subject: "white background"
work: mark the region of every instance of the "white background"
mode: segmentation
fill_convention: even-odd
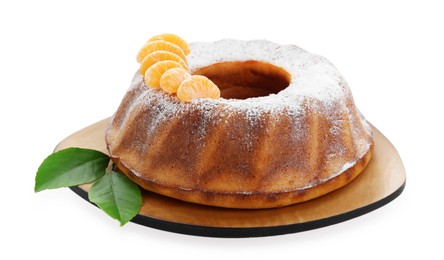
[[[408,256],[414,259],[442,259],[443,207],[443,134],[444,42],[443,36],[444,10],[436,1],[369,1],[365,3],[354,1],[206,1],[157,1],[0,1],[0,90],[1,140],[0,236],[2,241],[0,259],[17,259],[27,255],[37,259],[137,259],[189,258],[198,259],[280,258],[397,259]],[[307,232],[266,238],[232,239],[205,238],[170,233],[130,223],[123,227],[67,189],[45,191],[37,194],[33,192],[35,172],[42,161],[60,141],[73,132],[111,115],[117,107],[138,67],[135,58],[137,51],[150,36],[166,32],[176,33],[189,41],[212,41],[224,38],[251,39],[265,38],[282,44],[292,43],[326,57],[336,65],[350,84],[357,105],[366,117],[390,139],[401,155],[407,172],[407,185],[403,194],[391,203],[373,212],[343,223]]]

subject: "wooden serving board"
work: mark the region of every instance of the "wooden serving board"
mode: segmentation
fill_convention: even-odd
[[[186,234],[217,237],[243,237],[266,236],[298,232],[323,227],[357,217],[383,206],[401,194],[405,186],[406,176],[402,162],[395,148],[377,129],[373,127],[375,142],[374,153],[370,162],[364,172],[347,185],[333,192],[309,201],[281,208],[252,210],[230,209],[207,206],[190,203],[167,197],[143,190],[143,203],[141,212],[131,221],[147,226],[163,230]],[[83,129],[66,138],[55,149],[56,151],[68,147],[79,147],[95,149],[107,153],[104,137],[107,124],[109,119],[105,119]],[[82,185],[70,189],[88,201],[87,191],[91,185]]]

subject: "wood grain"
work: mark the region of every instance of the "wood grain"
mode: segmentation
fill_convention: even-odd
[[[143,192],[143,204],[140,215],[164,221],[206,227],[229,228],[243,228],[270,227],[299,224],[329,218],[359,209],[378,202],[391,195],[404,185],[406,178],[405,170],[401,160],[394,146],[373,126],[375,144],[373,157],[365,170],[359,176],[346,186],[318,198],[302,203],[276,209],[250,210],[220,208],[195,204],[181,201],[146,191]],[[79,147],[95,149],[107,153],[104,137],[108,119],[104,119],[71,135],[56,146],[55,151],[69,147]],[[87,191],[90,185],[83,185],[79,188]]]

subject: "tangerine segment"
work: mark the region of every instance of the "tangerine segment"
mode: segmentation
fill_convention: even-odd
[[[160,83],[160,79],[161,77],[167,70],[178,67],[182,67],[181,66],[178,62],[167,60],[163,61],[160,61],[156,63],[146,70],[144,79],[145,79],[146,86],[147,85],[152,88],[158,88]]]
[[[173,68],[168,70],[161,76],[160,81],[160,87],[165,91],[170,94],[178,92],[177,91],[177,90],[182,82],[192,76],[188,73],[188,71],[182,68],[178,67],[179,68]]]
[[[157,40],[155,41],[151,41],[146,43],[141,49],[137,55],[137,62],[141,63],[144,58],[149,54],[153,52],[161,50],[168,51],[172,52],[180,57],[184,60],[186,60],[186,56],[183,51],[180,47],[172,43],[165,41],[161,40]]]
[[[155,36],[148,40],[148,42],[157,40],[161,40],[169,42],[175,44],[180,47],[181,47],[185,54],[186,55],[188,55],[190,52],[189,46],[187,42],[180,37],[174,34],[166,33],[164,34],[163,34]]]
[[[160,61],[169,60],[178,62],[184,69],[188,69],[188,67],[185,61],[180,57],[172,52],[168,51],[154,51],[146,56],[142,61],[140,65],[140,72],[143,76],[144,75],[147,69],[156,63]]]
[[[178,98],[185,102],[189,102],[194,99],[199,98],[211,98],[216,99],[220,97],[220,91],[218,87],[210,80],[207,77],[199,75],[193,75],[193,76],[183,81],[177,90],[177,94]]]

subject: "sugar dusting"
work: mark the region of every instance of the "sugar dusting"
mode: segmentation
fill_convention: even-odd
[[[259,114],[268,113],[279,116],[284,112],[289,115],[298,115],[304,110],[300,108],[304,103],[304,99],[311,99],[314,104],[321,102],[325,108],[349,94],[348,89],[343,87],[343,78],[334,66],[324,58],[310,53],[294,45],[281,45],[265,40],[246,41],[232,40],[222,40],[211,43],[190,43],[191,52],[187,58],[191,72],[218,62],[243,61],[254,60],[272,64],[288,71],[291,76],[290,85],[279,93],[266,96],[243,99],[208,99],[204,98],[192,100],[191,105],[199,108],[203,111],[211,111],[216,107],[223,107],[223,111],[230,113],[234,111],[242,111],[253,125]],[[165,116],[178,110],[186,109],[190,104],[179,102],[174,97],[166,95],[160,91],[147,88],[146,102],[154,98],[166,109],[161,114]],[[138,72],[132,82],[132,86],[139,86],[144,81]],[[211,112],[207,115],[214,115]]]
[[[272,64],[282,68],[291,74],[291,81],[289,87],[278,93],[263,97],[251,98],[242,100],[224,99],[222,98],[215,101],[239,108],[253,106],[257,109],[282,107],[294,104],[294,97],[307,96],[326,102],[332,101],[344,96],[343,89],[340,84],[342,77],[335,67],[323,57],[312,54],[294,45],[281,45],[265,40],[246,41],[232,40],[227,39],[214,42],[215,43],[191,43],[191,52],[187,58],[192,72],[215,63],[253,60]]]
[[[351,94],[348,89],[343,87],[344,81],[341,75],[333,65],[323,57],[312,54],[294,45],[280,45],[266,40],[244,41],[227,39],[209,43],[192,43],[188,60],[191,72],[218,62],[226,62],[254,60],[275,65],[284,69],[291,75],[290,85],[279,93],[266,96],[243,99],[197,99],[192,101],[193,105],[208,109],[221,108],[228,113],[235,111],[242,112],[251,124],[262,114],[267,113],[280,117],[284,114],[290,116],[296,117],[302,113],[307,100],[314,106],[321,103],[323,109],[327,110],[344,97]]]

